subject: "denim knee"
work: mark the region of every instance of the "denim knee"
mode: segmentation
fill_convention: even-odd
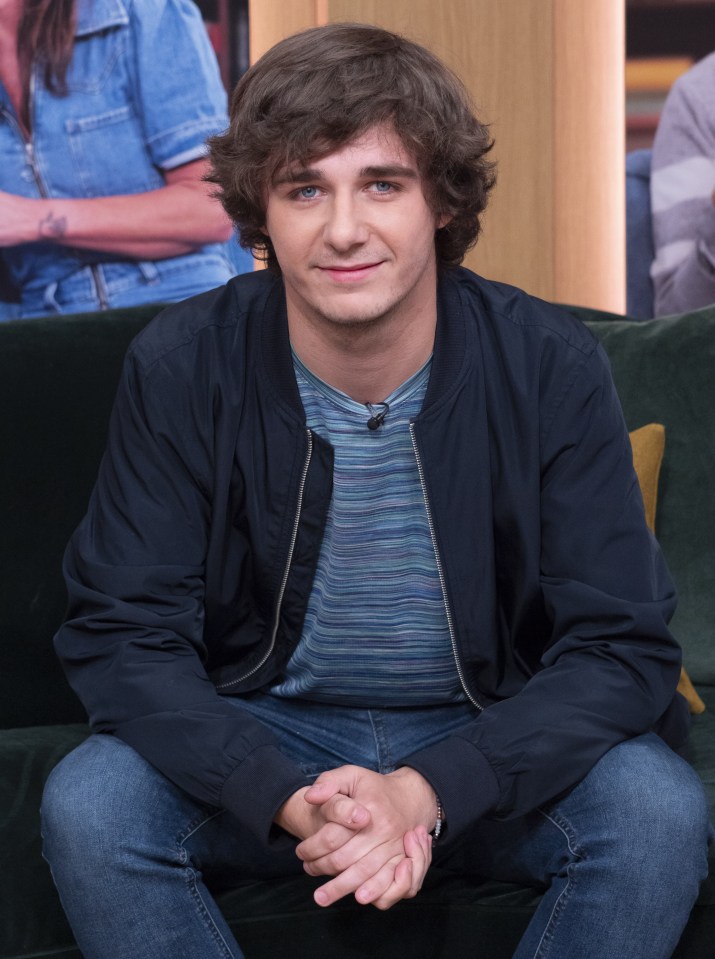
[[[633,870],[633,878],[642,884],[650,873],[653,882],[662,881],[693,886],[694,893],[707,872],[707,852],[709,832],[708,805],[703,785],[692,767],[668,748],[658,737],[649,735],[635,739],[623,744],[602,760],[600,764],[611,765],[612,806],[603,810],[615,826],[610,853],[617,861],[619,870]]]
[[[44,853],[79,948],[84,956],[135,959],[140,956],[155,957],[200,956],[222,959],[241,954],[226,923],[203,880],[203,866],[212,867],[222,851],[223,830],[210,828],[221,823],[221,811],[201,805],[177,787],[125,743],[108,735],[92,736],[57,766],[47,781],[42,809]]]
[[[104,862],[108,860],[108,850],[124,837],[141,832],[145,809],[154,802],[160,801],[158,795],[152,796],[152,782],[156,781],[160,788],[163,778],[127,745],[109,736],[92,736],[63,759],[50,774],[44,790],[41,811],[44,853],[51,865],[57,859],[68,869],[75,860],[85,869],[93,860]]]

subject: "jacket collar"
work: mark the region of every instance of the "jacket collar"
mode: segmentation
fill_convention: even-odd
[[[460,268],[448,268],[439,273],[437,300],[438,318],[432,367],[428,387],[423,406],[424,411],[438,404],[458,387],[463,371],[469,363],[468,346],[469,334],[458,280]],[[264,366],[277,393],[287,405],[302,413],[302,406],[294,372],[288,332],[285,292],[282,280],[275,276],[268,277],[267,272],[263,275],[268,286],[261,328],[261,349]]]
[[[106,29],[127,25],[129,21],[129,14],[125,3],[121,0],[78,0],[77,17],[77,22],[75,30],[75,37],[80,37],[90,35]]]
[[[430,378],[422,409],[427,411],[447,397],[458,387],[465,369],[470,365],[472,358],[469,348],[470,330],[467,324],[464,305],[460,289],[459,276],[462,268],[449,267],[440,270],[438,281],[437,300],[438,319]]]
[[[284,285],[281,278],[266,270],[262,272],[261,280],[268,284],[260,330],[262,362],[274,389],[281,399],[304,419],[304,413],[295,375],[288,331],[287,311]]]

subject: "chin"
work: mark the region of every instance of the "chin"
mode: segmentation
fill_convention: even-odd
[[[345,311],[332,313],[328,312],[322,314],[324,320],[336,326],[346,329],[352,329],[365,328],[378,325],[385,321],[390,316],[389,312],[382,311],[372,312],[351,312]]]
[[[356,327],[377,324],[391,316],[396,304],[391,302],[353,303],[347,302],[337,303],[333,302],[315,303],[315,312],[326,321],[344,327]]]

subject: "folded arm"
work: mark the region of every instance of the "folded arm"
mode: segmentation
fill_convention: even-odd
[[[209,162],[202,158],[165,172],[166,186],[143,193],[82,199],[31,199],[0,191],[0,246],[11,246],[40,241],[48,241],[62,245],[144,259],[161,259],[184,254],[209,243],[224,242],[231,236],[231,223],[217,200],[210,197],[210,186],[202,180]]]

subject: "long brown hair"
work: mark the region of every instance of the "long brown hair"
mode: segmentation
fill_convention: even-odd
[[[44,73],[44,84],[52,93],[66,94],[66,73],[73,53],[76,18],[75,0],[26,0],[18,29],[17,45],[23,90],[27,91],[33,63],[41,64]]]
[[[451,220],[435,234],[437,260],[444,265],[459,263],[480,232],[480,217],[495,179],[494,165],[486,156],[492,144],[488,128],[475,117],[468,95],[460,80],[430,51],[402,37],[376,27],[361,24],[339,23],[304,31],[276,44],[242,77],[232,96],[230,129],[209,139],[212,172],[207,179],[218,185],[216,195],[239,230],[241,245],[254,251],[274,269],[279,269],[270,240],[262,231],[265,224],[265,188],[280,167],[322,157],[379,123],[388,122],[415,158],[426,183],[429,203],[436,214],[450,214]]]

